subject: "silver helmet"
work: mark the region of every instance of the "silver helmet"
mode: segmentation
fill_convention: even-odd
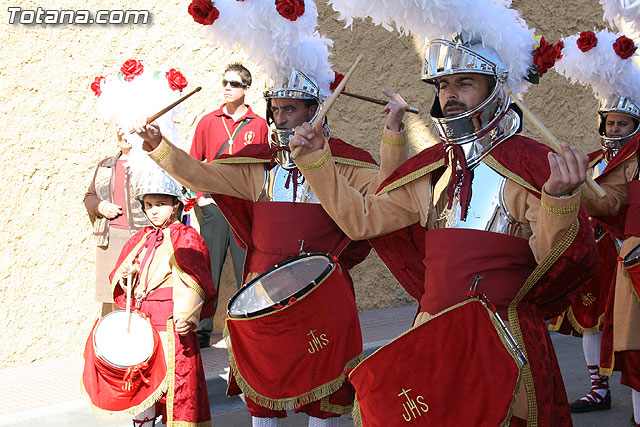
[[[182,192],[182,186],[164,170],[157,166],[148,168],[148,170],[143,173],[138,174],[135,186],[135,197],[141,201],[145,195],[154,194],[160,194],[174,196],[181,201],[183,197]]]
[[[273,120],[273,115],[271,111],[271,99],[296,99],[308,102],[313,102],[318,105],[315,115],[311,120],[315,119],[325,98],[323,92],[313,77],[307,75],[299,70],[292,68],[291,73],[287,76],[285,75],[275,81],[274,86],[265,91],[263,95],[267,103],[267,121],[271,130],[271,138],[270,142],[272,146],[283,147],[287,147],[291,138],[294,133],[294,129],[277,129]],[[289,153],[284,151],[279,151],[277,155],[278,164],[286,168],[296,168],[295,163],[291,159]],[[325,135],[328,139],[329,133],[329,127],[324,123]]]
[[[601,142],[604,148],[616,150],[620,148],[633,137],[640,132],[640,105],[626,97],[614,95],[608,98],[601,98],[598,113],[600,118],[599,131],[601,138]],[[628,116],[635,122],[635,128],[629,135],[618,137],[610,137],[606,136],[606,116],[610,113],[620,113]]]
[[[423,61],[422,80],[436,86],[436,96],[431,111],[431,116],[442,141],[447,144],[464,144],[487,135],[507,113],[510,104],[508,95],[503,91],[503,85],[508,79],[509,71],[495,52],[478,42],[463,43],[459,38],[455,41],[448,41],[440,39],[433,40],[426,45]],[[487,99],[469,111],[449,117],[444,117],[440,106],[438,86],[438,78],[461,73],[476,73],[486,75],[493,78],[493,89]]]

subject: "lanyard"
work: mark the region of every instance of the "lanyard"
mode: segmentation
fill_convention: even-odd
[[[227,126],[226,121],[224,116],[221,116],[222,122],[226,131],[228,135],[229,149],[229,154],[232,154],[233,142],[233,140],[240,129],[239,125],[234,131],[232,135]]]

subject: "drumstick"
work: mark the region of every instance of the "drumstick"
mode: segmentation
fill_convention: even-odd
[[[203,306],[204,302],[205,301],[201,301],[198,305],[191,310],[184,318],[183,320],[186,322],[191,317],[195,314],[195,312]],[[177,323],[179,322],[177,319],[175,323]]]
[[[348,96],[358,99],[366,101],[380,105],[387,105],[388,101],[359,94],[346,91],[342,91],[342,94]],[[420,109],[411,106],[407,106],[406,109],[407,112],[415,114],[420,114]]]
[[[152,123],[154,121],[172,109],[176,106],[181,103],[194,94],[202,89],[199,85],[192,91],[186,95],[182,97],[163,109],[151,116],[146,119],[146,124]],[[130,130],[129,133],[131,134],[136,131]]]
[[[517,96],[513,94],[511,90],[505,86],[502,86],[507,94],[533,123],[538,129],[545,136],[552,147],[557,153],[564,157],[562,150],[560,146],[560,141],[555,136],[529,108]],[[606,193],[593,179],[591,176],[587,175],[585,183],[599,198],[605,197]]]
[[[127,328],[127,333],[131,332],[130,331],[131,315],[130,305],[131,297],[131,276],[132,278],[131,272],[127,277],[127,295],[126,306]]]
[[[318,122],[322,122],[335,101],[343,90],[348,80],[358,64],[364,58],[364,54],[360,54],[344,77],[325,104],[322,109],[316,117],[312,122],[311,125]],[[292,159],[295,159],[300,153],[303,148],[302,146],[297,146],[291,154]]]

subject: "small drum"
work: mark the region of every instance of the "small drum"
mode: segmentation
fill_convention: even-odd
[[[232,377],[246,396],[262,405],[276,410],[291,409],[321,399],[339,389],[346,379],[343,371],[354,367],[362,358],[362,339],[355,299],[348,280],[337,263],[328,254],[315,253],[298,256],[279,264],[251,281],[235,294],[229,302],[225,333],[230,342],[229,351]]]
[[[630,268],[634,266],[640,262],[640,244],[639,244],[632,250],[627,254],[623,260],[623,265],[628,268]]]
[[[349,375],[349,380],[356,390],[357,408],[354,412],[354,418],[360,418],[362,427],[480,425],[495,426],[507,424],[514,393],[518,384],[520,366],[512,347],[506,345],[504,333],[493,313],[478,299],[470,299],[445,310],[407,332],[381,348],[363,361]]]
[[[275,266],[247,284],[232,297],[228,304],[228,315],[232,318],[248,318],[272,312],[278,307],[285,306],[308,292],[328,275],[334,267],[334,262],[329,255],[316,253],[302,255],[288,260]]]
[[[93,343],[96,355],[111,366],[123,369],[143,363],[152,356],[154,348],[154,341],[153,328],[149,319],[142,317],[137,311],[132,311],[129,331],[127,331],[127,314],[125,310],[117,310],[106,315],[98,322],[93,335]]]

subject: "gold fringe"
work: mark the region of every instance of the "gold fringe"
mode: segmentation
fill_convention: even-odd
[[[567,314],[567,318],[575,331],[582,335],[596,333],[600,331],[604,320],[604,312],[599,317],[598,322],[595,326],[588,328],[583,327],[578,321],[575,317],[575,315],[573,312],[572,307],[569,307]]]
[[[303,172],[316,170],[322,168],[328,162],[331,157],[331,153],[330,149],[326,149],[325,153],[321,157],[314,161],[307,164],[298,164],[298,169]]]
[[[354,400],[354,402],[352,414],[352,418],[354,426],[355,427],[363,427],[362,422],[360,407],[356,396]]]
[[[438,161],[417,170],[394,181],[386,186],[375,194],[379,195],[383,194],[400,187],[421,177],[445,165],[445,161],[446,160],[442,159]]]
[[[175,421],[171,422],[166,426],[169,427],[212,427],[212,422],[213,421],[209,420],[207,421],[201,422],[197,422]]]
[[[556,243],[550,252],[537,266],[528,278],[508,308],[508,319],[511,330],[516,340],[527,357],[527,351],[518,317],[517,306],[522,299],[552,266],[557,260],[567,249],[571,245],[579,231],[579,222],[577,218],[572,224],[560,241]],[[535,387],[529,363],[523,366],[522,372],[525,384],[528,402],[528,413],[527,426],[538,426],[537,411],[537,401],[535,395]]]
[[[379,169],[378,165],[363,161],[348,158],[340,157],[334,157],[334,162],[348,165],[357,167],[361,167],[373,169]]]
[[[565,311],[556,317],[557,321],[555,324],[549,324],[548,329],[555,332],[559,331],[565,319],[567,311]]]
[[[294,397],[281,399],[272,399],[258,393],[247,383],[238,370],[235,358],[231,349],[228,347],[230,366],[231,371],[239,387],[247,397],[264,407],[273,410],[290,410],[300,405],[304,405],[314,402],[339,390],[346,380],[346,376],[343,372],[336,378],[310,391]],[[345,365],[344,370],[349,369],[364,360],[363,352]],[[225,341],[228,341],[228,331],[225,326]]]
[[[204,290],[190,275],[180,268],[175,257],[175,249],[171,255],[170,262],[172,266],[176,271],[180,279],[189,287],[196,291],[203,301],[207,300],[206,299],[206,293]]]

